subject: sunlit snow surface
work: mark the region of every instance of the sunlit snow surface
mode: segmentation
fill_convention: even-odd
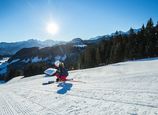
[[[5,84],[0,85],[0,114],[9,115],[26,115],[24,114],[39,115],[76,115],[158,115],[158,59],[154,58],[152,59],[148,59],[135,61],[131,61],[119,63],[101,67],[82,70],[78,70],[69,72],[69,78],[74,78],[77,82],[66,82],[66,84],[58,83],[54,83],[47,85],[42,85],[44,75],[40,75],[27,78],[17,77]],[[55,77],[50,77],[50,81],[55,80]]]

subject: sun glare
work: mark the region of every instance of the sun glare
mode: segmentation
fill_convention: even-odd
[[[59,28],[57,24],[52,22],[50,23],[48,23],[46,27],[47,32],[53,35],[57,34],[59,30]]]

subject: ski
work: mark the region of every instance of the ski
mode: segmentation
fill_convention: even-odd
[[[76,82],[85,83],[87,83],[79,80],[75,80],[72,78],[73,79],[68,79],[65,81]]]
[[[46,85],[54,83],[60,83],[68,81],[70,82],[74,82],[87,83],[79,80],[74,80],[73,78],[71,79],[67,79],[64,81],[57,81],[59,82],[54,81],[50,81],[46,83],[42,83],[42,85]]]
[[[56,82],[54,81],[50,81],[46,83],[42,83],[42,85],[46,85],[51,84]]]

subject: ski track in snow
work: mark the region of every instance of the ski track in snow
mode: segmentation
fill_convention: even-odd
[[[58,87],[58,83],[55,83],[47,85],[42,85],[44,75],[39,75],[27,78],[21,79],[23,77],[18,77],[13,79],[7,83],[0,85],[0,115],[158,115],[158,74],[157,70],[158,66],[158,59],[154,60],[150,60],[132,61],[119,63],[101,67],[82,70],[71,71],[69,77],[69,78],[73,78],[76,80],[83,81],[86,83],[78,82],[72,82],[68,81],[67,84],[69,84],[73,87],[71,87],[61,94],[57,93],[65,87]],[[51,80],[56,80],[52,76]]]

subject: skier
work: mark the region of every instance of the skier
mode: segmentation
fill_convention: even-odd
[[[56,82],[61,81],[66,81],[66,77],[68,76],[68,72],[66,68],[64,67],[64,63],[59,61],[59,60],[54,63],[56,70],[57,68],[57,72],[55,74],[56,78],[57,76]]]

